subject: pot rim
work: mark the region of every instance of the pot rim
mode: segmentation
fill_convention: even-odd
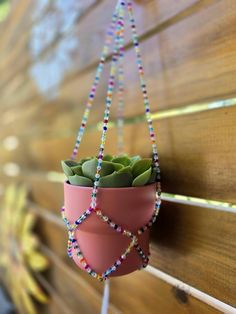
[[[98,190],[108,190],[112,191],[119,190],[133,191],[139,189],[144,189],[148,187],[156,185],[156,183],[155,182],[147,185],[134,187],[103,187],[98,187]],[[65,182],[64,180],[64,185],[67,186],[68,186],[73,189],[78,189],[78,188],[86,190],[92,190],[93,188],[94,187],[90,187],[74,185],[70,184],[68,180],[66,180]]]

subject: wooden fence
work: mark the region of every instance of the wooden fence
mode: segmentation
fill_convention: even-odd
[[[111,280],[110,313],[235,313],[236,299],[236,210],[236,146],[236,83],[236,2],[232,0],[140,0],[133,3],[140,37],[145,72],[152,110],[154,117],[154,126],[157,133],[163,184],[163,205],[152,235],[152,256],[149,270]],[[38,217],[37,231],[42,238],[42,251],[50,259],[50,271],[39,279],[51,296],[51,302],[45,308],[45,313],[99,313],[103,286],[77,269],[66,256],[66,232],[59,216],[59,209],[63,201],[60,161],[70,155],[103,44],[105,31],[114,9],[115,0],[100,0],[80,1],[79,13],[68,26],[69,17],[50,0],[44,8],[39,6],[40,1],[21,0],[12,2],[8,18],[0,26],[0,83],[1,105],[0,138],[1,183],[3,188],[11,182],[26,182],[30,188],[30,208]],[[146,125],[143,121],[143,106],[129,33],[127,32],[125,51],[126,98],[125,123],[125,143],[127,153],[149,156],[151,152]],[[89,120],[89,127],[81,146],[80,157],[97,154],[100,132],[97,123],[101,121],[104,108],[104,97],[109,61]],[[106,151],[115,154],[116,128],[111,128],[108,133]],[[174,279],[182,280],[187,286],[176,286]],[[18,142],[14,150],[5,143]],[[116,105],[112,110],[112,118],[116,119]]]

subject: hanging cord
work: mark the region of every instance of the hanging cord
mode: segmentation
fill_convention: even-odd
[[[137,60],[140,83],[144,101],[145,113],[146,118],[148,125],[149,133],[151,141],[153,154],[153,162],[157,172],[157,176],[156,180],[157,182],[156,205],[156,209],[158,212],[160,207],[161,201],[161,192],[160,175],[160,171],[158,153],[157,145],[154,131],[152,119],[150,111],[150,105],[145,81],[144,76],[144,72],[142,59],[137,32],[135,24],[135,21],[133,12],[132,1],[127,0],[123,0],[123,4],[127,5],[128,11],[129,21],[132,32],[132,39]]]
[[[120,52],[119,57],[118,81],[118,101],[117,120],[117,154],[119,155],[124,153],[124,134],[123,130],[124,124],[124,35],[123,33],[120,37],[120,43],[119,48]]]
[[[101,310],[101,314],[107,314],[108,312],[109,303],[110,287],[110,280],[107,279],[105,282],[104,286],[103,297]]]
[[[99,151],[97,168],[94,185],[91,198],[91,205],[77,220],[72,223],[65,217],[65,207],[63,206],[61,210],[63,219],[68,229],[68,253],[69,257],[73,257],[73,251],[74,251],[80,263],[89,274],[100,281],[106,280],[122,263],[130,253],[133,247],[134,247],[142,259],[143,261],[143,267],[147,267],[148,260],[138,242],[138,235],[140,235],[150,228],[157,218],[161,203],[160,194],[160,184],[159,175],[157,178],[157,189],[155,207],[153,214],[149,221],[143,226],[139,228],[135,234],[125,229],[112,220],[107,216],[103,215],[102,211],[96,207],[97,195],[98,190],[97,189],[99,183],[101,167],[102,163],[108,123],[110,114],[110,110],[114,88],[116,69],[119,58],[120,37],[123,36],[124,28],[124,8],[126,5],[126,1],[120,1],[118,8],[118,17],[116,25],[115,44],[111,65],[108,86],[104,116],[103,129]],[[130,242],[127,248],[111,266],[101,274],[92,269],[81,251],[75,235],[75,233],[79,225],[89,217],[94,212],[103,221],[109,225],[113,229],[117,232],[129,238]],[[155,142],[155,137],[150,112],[149,104],[147,96],[146,87],[143,77],[143,73],[141,57],[138,46],[138,41],[133,18],[132,17],[132,8],[128,6],[131,10],[129,13],[132,31],[135,30],[132,37],[134,45],[137,49],[137,55],[141,86],[143,93],[145,109],[153,150],[153,160],[155,166],[158,167],[158,161],[157,150]],[[127,4],[131,5],[130,0]],[[160,168],[156,168],[157,171]]]
[[[76,158],[78,151],[84,132],[90,112],[91,108],[93,104],[96,93],[97,87],[99,83],[101,75],[103,71],[105,62],[106,61],[110,51],[110,47],[114,37],[114,32],[116,25],[117,22],[119,9],[121,0],[118,0],[117,4],[116,6],[112,17],[112,21],[106,35],[105,44],[103,48],[101,57],[96,72],[95,78],[92,87],[90,91],[85,110],[83,116],[80,128],[79,130],[71,157],[72,161]]]
[[[119,17],[117,23],[117,27],[116,31],[114,49],[110,70],[106,100],[105,110],[104,113],[103,128],[101,138],[101,142],[98,155],[98,162],[95,177],[94,186],[92,192],[92,198],[90,206],[94,210],[96,209],[97,201],[98,184],[99,184],[101,170],[104,153],[104,149],[105,145],[109,119],[110,115],[110,109],[112,102],[112,98],[114,89],[115,81],[115,77],[117,68],[117,64],[119,57],[119,53],[120,37],[123,36],[124,30],[124,4],[121,0],[119,8]]]
[[[123,96],[124,90],[124,73],[123,68],[124,46],[124,15],[123,17],[124,12],[123,10],[119,10],[119,18],[123,23],[123,25],[121,25],[121,29],[119,37],[117,39],[117,43],[119,47],[119,58],[118,79],[118,89],[119,87],[118,96],[118,115],[117,119],[118,135],[118,141],[117,145],[118,153],[119,154],[123,153],[123,118],[124,100]],[[105,282],[103,296],[101,312],[101,314],[107,314],[108,312],[109,302],[110,286],[110,282],[108,278]]]

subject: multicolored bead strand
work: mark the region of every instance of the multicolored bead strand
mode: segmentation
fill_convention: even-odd
[[[117,120],[117,151],[118,155],[124,153],[124,136],[123,132],[124,120],[124,33],[123,36],[120,36],[120,43],[119,48],[120,52],[119,59],[118,80],[118,101]]]
[[[120,226],[114,222],[108,217],[102,214],[101,209],[95,209],[97,216],[103,221],[109,225],[112,229],[121,234],[131,239],[131,241],[127,248],[115,262],[115,263],[108,268],[103,274],[99,274],[94,270],[91,267],[86,260],[86,259],[80,249],[77,241],[75,237],[75,230],[69,232],[70,236],[68,242],[68,254],[71,259],[73,256],[73,249],[81,264],[88,273],[100,281],[106,280],[109,275],[113,272],[117,270],[117,269],[127,257],[131,251],[134,246],[140,256],[143,260],[143,267],[146,267],[148,263],[148,258],[142,250],[139,244],[138,245],[138,240],[137,236],[130,231],[124,229]],[[64,210],[62,210],[63,221],[68,221],[65,217]],[[69,226],[70,231],[73,227],[73,225]],[[68,223],[67,226],[68,228]]]
[[[73,152],[72,159],[74,159],[77,154],[87,121],[92,104],[95,96],[97,86],[107,57],[109,52],[109,47],[114,35],[114,48],[113,52],[107,91],[101,142],[98,155],[98,162],[96,172],[94,185],[92,191],[90,207],[74,222],[70,223],[65,215],[65,207],[61,208],[62,217],[68,230],[68,242],[67,251],[70,258],[77,256],[79,262],[89,274],[100,281],[106,280],[122,263],[127,257],[133,248],[135,249],[142,260],[143,267],[147,266],[149,258],[143,251],[138,242],[138,237],[153,225],[157,218],[161,203],[161,198],[160,173],[156,141],[151,117],[149,101],[146,88],[146,84],[144,80],[144,73],[141,55],[131,1],[119,0],[113,15],[110,31],[108,31],[106,43],[103,50],[102,55],[97,71],[94,83],[91,90]],[[98,187],[100,178],[109,119],[111,106],[115,83],[115,77],[119,61],[118,76],[119,102],[118,107],[118,129],[118,140],[119,150],[123,149],[123,113],[124,101],[123,97],[124,87],[124,74],[123,69],[124,47],[124,9],[127,7],[132,33],[132,38],[136,54],[141,88],[143,95],[145,110],[153,152],[153,163],[157,173],[157,186],[155,206],[153,214],[149,221],[145,225],[141,227],[134,233],[125,229],[112,220],[107,216],[103,214],[101,210],[97,208],[97,199]],[[79,231],[79,225],[85,221],[93,212],[105,223],[116,232],[129,238],[130,242],[127,248],[115,262],[105,271],[99,275],[89,264],[80,249],[76,236],[76,232]]]
[[[140,81],[141,90],[143,95],[145,110],[145,114],[148,125],[149,133],[152,146],[153,154],[153,162],[155,167],[157,171],[156,184],[157,184],[156,201],[155,210],[159,211],[161,200],[161,193],[160,174],[160,170],[158,154],[157,144],[154,131],[152,119],[150,109],[150,105],[147,91],[146,84],[144,77],[144,70],[141,53],[137,32],[135,22],[134,16],[133,12],[132,1],[128,0],[122,0],[127,5],[129,20],[130,25],[132,33],[132,39],[137,60],[139,77]]]
[[[102,135],[101,136],[101,142],[98,155],[98,162],[95,177],[94,185],[92,193],[92,197],[90,206],[94,209],[96,208],[98,187],[104,154],[104,149],[105,145],[109,119],[110,115],[110,108],[112,103],[112,99],[115,83],[115,77],[117,68],[117,64],[119,57],[119,51],[120,37],[123,36],[124,28],[124,2],[120,1],[119,16],[117,24],[117,28],[115,38],[115,45],[111,64],[108,85],[104,115]]]
[[[79,129],[74,148],[71,156],[71,160],[74,160],[78,152],[79,147],[84,133],[85,128],[87,123],[91,108],[93,104],[96,93],[97,87],[99,83],[101,75],[103,71],[104,65],[109,54],[109,50],[114,37],[114,32],[116,25],[118,17],[120,6],[120,0],[119,0],[117,4],[114,12],[112,17],[112,21],[106,35],[105,44],[103,48],[102,53],[99,64],[98,65],[95,77],[92,87],[90,91],[88,99],[82,119],[81,125]]]

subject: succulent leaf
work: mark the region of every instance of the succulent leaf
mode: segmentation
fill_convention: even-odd
[[[152,159],[150,158],[144,158],[146,159],[139,160],[134,163],[132,167],[132,173],[134,178],[135,178],[140,175],[146,171],[151,167],[152,163]]]
[[[124,167],[119,170],[118,173],[130,173],[132,176],[132,170],[130,166],[126,166],[128,167]]]
[[[102,163],[100,175],[101,175],[99,182],[99,187],[118,187],[141,186],[146,185],[144,184],[155,183],[158,169],[152,165],[152,159],[148,158],[143,159],[139,156],[134,156],[129,158],[128,155],[123,154],[118,156],[105,155]],[[64,172],[68,178],[69,182],[73,185],[84,186],[93,186],[98,162],[98,159],[94,157],[88,157],[83,159],[79,162],[72,160],[66,160],[61,162],[62,166]]]
[[[133,187],[138,186],[143,186],[148,183],[149,180],[151,175],[152,168],[150,167],[149,169],[139,175],[133,180],[132,185]]]
[[[124,165],[125,167],[130,165],[131,163],[130,159],[128,157],[124,155],[121,156],[117,157],[116,157],[112,159],[113,164],[114,163],[118,163]]]
[[[133,155],[130,159],[131,163],[131,166],[137,161],[141,160],[141,157],[138,155],[134,156]]]
[[[82,171],[85,177],[89,178],[92,180],[94,180],[96,172],[98,161],[97,157],[87,161],[82,164]],[[114,167],[112,163],[107,161],[103,161],[102,163],[100,175],[101,175],[101,177],[111,174],[113,171],[114,173]]]
[[[79,164],[77,161],[71,160],[63,160],[65,161],[61,161],[64,162],[67,166],[71,167],[75,166]]]
[[[103,161],[111,161],[113,158],[113,156],[108,154],[103,157]]]
[[[125,172],[127,173],[122,173],[114,172],[111,174],[100,178],[99,183],[99,187],[111,187],[109,188],[116,187],[130,187],[132,183],[132,177],[131,173]]]
[[[122,169],[123,168],[125,167],[121,164],[117,163],[113,162],[115,163],[112,162],[113,166],[115,171],[118,171]]]
[[[79,165],[71,167],[71,169],[74,175],[75,174],[81,176],[83,176],[82,167],[81,165]]]
[[[72,172],[71,167],[77,166],[78,164],[78,163],[72,160],[63,160],[65,161],[61,161],[61,165],[64,172],[67,177],[73,175],[73,170]]]
[[[79,176],[75,174],[76,175],[70,176],[68,178],[69,182],[73,185],[81,186],[85,186],[89,187],[93,186],[93,181],[88,178],[81,176]]]

